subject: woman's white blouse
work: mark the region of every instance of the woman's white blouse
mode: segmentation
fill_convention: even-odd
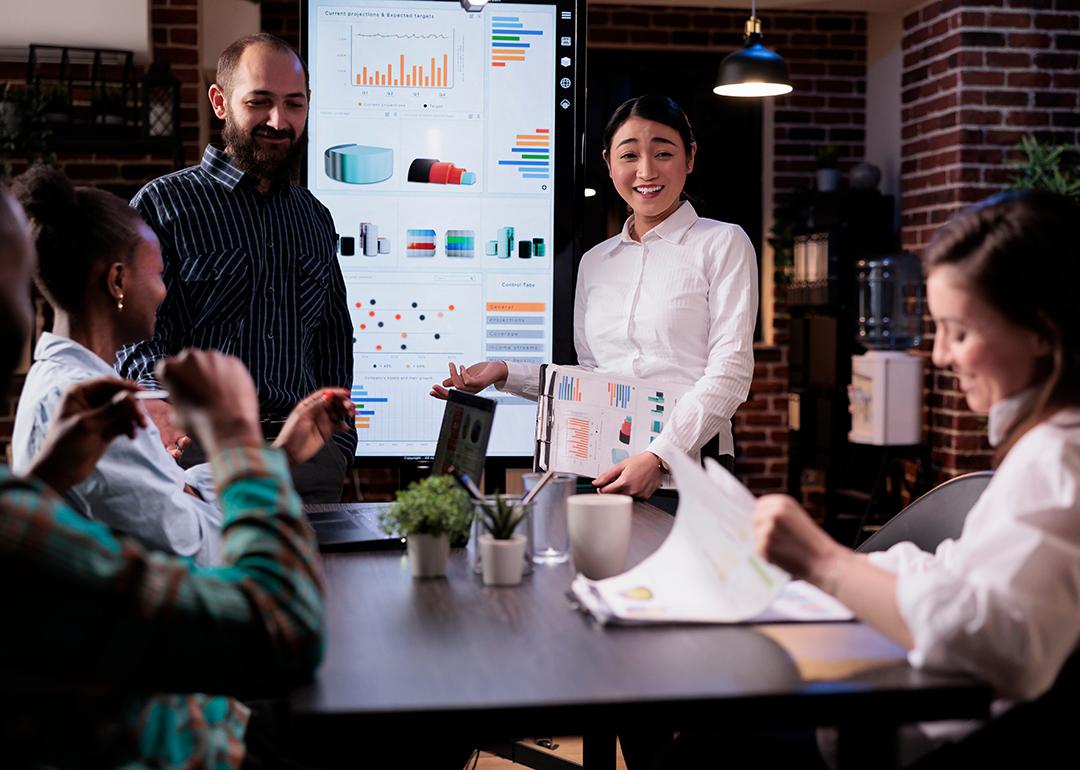
[[[758,306],[757,266],[753,246],[739,226],[698,217],[690,202],[684,202],[676,212],[635,242],[628,233],[632,218],[627,220],[621,233],[590,249],[580,261],[575,300],[574,330],[579,366],[614,375],[693,386],[689,394],[679,401],[650,450],[666,460],[672,450],[693,453],[718,434],[720,454],[733,454],[731,418],[748,393],[753,373],[753,336]],[[508,363],[509,377],[502,389],[535,399],[538,391],[538,369],[535,365]]]
[[[158,429],[148,417],[146,429],[136,429],[134,438],[119,436],[113,440],[92,472],[65,496],[78,512],[136,538],[151,548],[190,557],[200,564],[214,564],[220,560],[222,513],[218,507],[184,492],[185,482],[192,481],[163,447]],[[18,405],[12,443],[14,472],[24,473],[43,443],[49,423],[64,391],[73,383],[97,376],[116,376],[115,371],[92,351],[69,339],[44,332],[38,342],[34,354],[35,361],[28,374]]]
[[[1007,453],[986,489],[967,516],[960,538],[943,542],[932,555],[903,542],[884,552],[870,555],[871,562],[896,574],[898,605],[915,641],[908,659],[916,667],[966,671],[993,685],[1000,697],[1013,700],[1030,700],[1049,689],[1062,665],[1080,642],[1080,409],[1068,409],[1027,432]]]

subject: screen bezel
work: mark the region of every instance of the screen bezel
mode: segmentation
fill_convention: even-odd
[[[554,169],[555,187],[553,224],[552,347],[553,362],[577,362],[573,339],[573,305],[577,268],[583,251],[582,244],[583,223],[581,203],[584,199],[584,155],[586,59],[586,0],[513,0],[515,4],[556,7],[556,31],[559,36],[570,33],[573,45],[565,50],[571,53],[572,63],[567,74],[572,80],[570,89],[559,89],[558,79],[563,73],[556,69],[553,86],[556,90],[555,133],[556,160]],[[384,467],[428,465],[434,461],[434,454],[426,455],[404,455],[354,456],[353,467]],[[300,54],[310,70],[308,39],[310,0],[300,0]],[[531,454],[489,456],[487,464],[490,470],[518,467],[533,460]],[[311,131],[306,131],[307,137],[301,162],[300,183],[307,188]],[[570,109],[559,109],[558,104],[564,97],[571,101]],[[572,18],[568,22],[561,19],[562,12],[570,12]],[[428,0],[460,5],[460,0]],[[557,45],[555,62],[564,52]],[[496,12],[500,3],[489,3]]]

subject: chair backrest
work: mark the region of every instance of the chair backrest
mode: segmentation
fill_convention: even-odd
[[[944,539],[959,537],[967,515],[992,478],[992,471],[978,471],[959,476],[942,483],[911,503],[855,549],[862,553],[887,550],[896,543],[910,541],[923,550],[933,552]]]

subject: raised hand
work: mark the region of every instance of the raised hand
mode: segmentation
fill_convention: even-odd
[[[454,388],[471,393],[477,393],[492,385],[500,385],[508,378],[508,369],[506,363],[502,361],[484,361],[472,365],[467,368],[459,364],[449,363],[449,377],[443,380],[441,384],[434,384],[430,392],[431,396],[445,400],[448,396],[448,388]]]
[[[130,394],[139,389],[135,383],[115,377],[102,377],[90,379],[74,384],[65,392],[51,421],[42,447],[33,461],[28,474],[36,477],[61,494],[84,479],[95,466],[112,440],[119,435],[135,436],[135,429],[146,426],[146,418]]]
[[[194,433],[209,457],[224,448],[238,446],[256,447],[264,445],[259,424],[258,400],[254,385],[248,371],[238,359],[218,352],[186,349],[177,356],[159,361],[157,368],[157,378],[169,389],[173,402],[176,416],[186,428]]]
[[[355,417],[355,404],[349,399],[349,391],[343,388],[324,388],[313,393],[305,398],[294,407],[273,446],[284,449],[291,464],[303,463],[320,451],[332,435],[348,430]]]
[[[617,493],[630,495],[640,498],[648,498],[659,488],[662,478],[657,456],[645,450],[618,463],[599,475],[592,483],[602,493]]]

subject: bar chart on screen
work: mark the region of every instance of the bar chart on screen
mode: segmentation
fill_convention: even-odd
[[[363,378],[358,377],[352,389],[352,399],[357,407],[356,422],[359,439],[369,445],[381,445],[382,449],[394,450],[410,444],[422,444],[432,441],[437,437],[444,407],[443,402],[429,397],[430,378],[425,376],[401,375],[371,375]]]

